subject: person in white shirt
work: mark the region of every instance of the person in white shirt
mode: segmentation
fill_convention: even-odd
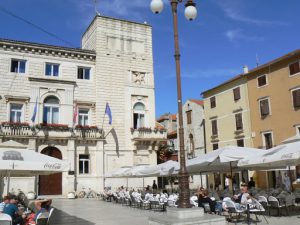
[[[286,172],[285,175],[283,179],[283,183],[286,191],[289,192],[291,191],[291,182],[290,178]]]
[[[4,201],[0,203],[0,213],[2,213],[6,204],[8,204],[10,200],[8,196],[4,196],[3,200]]]

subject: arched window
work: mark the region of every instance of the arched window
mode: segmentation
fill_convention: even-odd
[[[48,124],[58,124],[59,122],[59,100],[57,97],[53,96],[49,96],[44,100],[43,113],[43,123]]]
[[[145,108],[144,104],[140,103],[136,103],[133,108],[133,128],[136,129],[142,127],[146,126],[145,125]]]

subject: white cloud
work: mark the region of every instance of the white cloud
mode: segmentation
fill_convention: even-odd
[[[259,26],[265,26],[288,25],[284,22],[275,20],[267,20],[255,18],[253,18],[247,15],[247,13],[245,9],[245,4],[246,6],[247,2],[239,0],[240,1],[234,0],[227,1],[229,0],[227,0],[217,1],[218,4],[224,12],[226,16],[233,20],[250,24],[253,24]]]
[[[264,41],[264,38],[262,37],[246,34],[240,29],[234,29],[232,30],[228,30],[225,32],[225,36],[231,41],[233,42],[242,40],[251,41]]]

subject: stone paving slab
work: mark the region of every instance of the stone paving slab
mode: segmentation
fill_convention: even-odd
[[[131,208],[110,202],[106,202],[98,200],[88,199],[75,199],[71,200],[67,199],[53,199],[53,205],[56,209],[54,212],[53,217],[51,221],[51,225],[148,225],[148,217],[159,214],[163,215],[164,213]],[[295,216],[283,217],[267,217],[270,225],[300,225],[300,211],[299,214]],[[262,225],[266,225],[267,224],[262,217],[258,217],[263,221],[256,224]],[[237,224],[244,224],[246,223],[240,222]],[[235,223],[229,223],[230,225]]]

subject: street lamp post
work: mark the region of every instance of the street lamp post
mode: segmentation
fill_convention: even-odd
[[[178,111],[179,129],[179,135],[180,157],[180,169],[178,174],[179,182],[179,190],[180,188],[178,208],[191,208],[190,202],[189,181],[189,175],[186,168],[185,152],[184,147],[184,131],[183,126],[182,103],[181,79],[180,70],[180,53],[179,49],[178,28],[178,21],[177,10],[178,4],[183,2],[183,0],[170,0],[172,10],[173,18],[174,37],[175,45],[175,58],[176,68],[177,90]],[[193,20],[196,18],[197,14],[196,4],[191,0],[187,0],[185,6],[185,17],[189,20]],[[150,5],[151,9],[155,14],[160,13],[163,9],[163,4],[162,0],[152,0]]]

